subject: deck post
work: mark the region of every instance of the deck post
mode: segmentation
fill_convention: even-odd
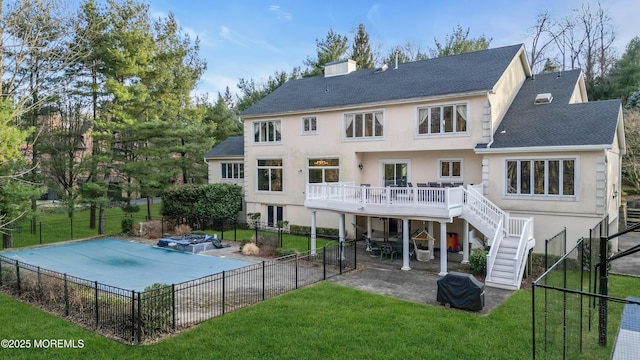
[[[461,264],[468,264],[469,262],[469,224],[467,220],[463,220],[462,240],[463,244],[463,258]]]
[[[402,270],[406,271],[411,270],[410,266],[409,265],[409,220],[407,219],[402,219],[403,231],[403,265],[401,269]]]
[[[446,234],[447,236],[446,227],[446,222],[442,221],[440,224],[440,265],[441,269],[439,275],[444,276],[448,274],[447,267],[447,243]]]
[[[430,241],[432,240],[428,241],[428,245],[430,257],[431,260],[435,259],[434,246],[434,241]],[[429,221],[428,224],[428,233],[430,234],[434,234],[434,223],[433,221]]]

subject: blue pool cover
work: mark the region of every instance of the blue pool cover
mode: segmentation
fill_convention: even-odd
[[[61,245],[0,253],[2,256],[46,269],[129,290],[143,291],[145,287],[157,283],[174,284],[241,267],[251,265],[251,263],[236,260],[193,254],[158,248],[130,241],[111,239],[105,239]]]

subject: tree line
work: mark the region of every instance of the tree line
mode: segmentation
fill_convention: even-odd
[[[37,199],[48,189],[53,189],[66,206],[70,218],[79,202],[88,204],[91,212],[91,227],[105,228],[104,210],[116,199],[127,212],[137,210],[130,202],[131,197],[154,197],[173,184],[206,183],[207,169],[202,160],[204,153],[229,136],[243,134],[239,114],[286,82],[295,79],[322,75],[324,64],[350,57],[360,69],[452,55],[489,48],[492,39],[484,36],[472,37],[469,29],[458,25],[443,39],[433,39],[433,46],[409,42],[383,50],[371,39],[363,23],[357,26],[352,38],[329,29],[325,37],[316,39],[316,54],[301,61],[303,66],[276,71],[265,80],[239,78],[235,94],[228,87],[211,102],[206,95],[194,96],[194,90],[208,64],[199,54],[199,40],[188,35],[180,28],[174,16],[152,17],[147,3],[136,0],[86,0],[74,9],[63,0],[0,0],[0,76],[2,83],[0,98],[0,228],[5,238],[16,219],[37,213]],[[556,19],[547,13],[539,14],[530,30],[528,50],[532,69],[536,72],[583,68],[591,96],[596,99],[621,98],[630,112],[640,106],[639,38],[632,40],[625,53],[617,57],[612,46],[615,35],[611,20],[600,3],[595,7],[586,4],[565,17]],[[625,166],[627,178],[636,173],[634,168]],[[633,150],[632,140],[628,139],[627,146]]]

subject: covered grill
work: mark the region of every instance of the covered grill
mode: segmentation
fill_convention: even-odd
[[[437,292],[437,301],[444,305],[449,305],[453,307],[468,310],[477,311],[482,310],[484,303],[484,284],[477,280],[473,275],[464,273],[452,272],[437,280],[438,289]]]

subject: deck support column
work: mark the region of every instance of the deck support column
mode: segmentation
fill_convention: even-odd
[[[463,258],[461,264],[468,264],[469,262],[469,224],[467,220],[463,220],[462,240],[463,244]]]
[[[428,245],[430,260],[431,260],[435,259],[434,246],[434,241],[430,241],[432,240],[428,241]],[[429,221],[428,224],[428,232],[432,237],[434,233],[434,223],[433,221]]]
[[[448,274],[447,267],[447,241],[446,222],[440,222],[440,265],[441,269],[439,275],[444,276]]]
[[[402,270],[406,271],[411,270],[409,263],[409,220],[407,219],[402,219],[402,223],[403,229],[402,228],[403,240],[403,255],[402,253],[403,259],[403,265],[401,269]]]
[[[314,255],[316,254],[316,211],[312,211],[311,214],[311,232],[310,236],[311,240],[311,254]]]
[[[371,216],[367,216],[366,221],[367,219],[367,237],[371,239],[372,237],[372,218]]]

